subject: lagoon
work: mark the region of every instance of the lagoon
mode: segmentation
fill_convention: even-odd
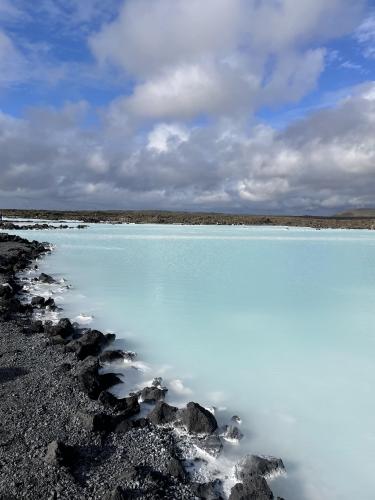
[[[371,500],[374,496],[375,441],[373,388],[375,384],[375,231],[317,230],[300,228],[151,225],[114,225],[100,224],[91,226],[86,230],[18,231],[19,236],[52,242],[57,249],[40,263],[41,270],[67,279],[73,288],[55,298],[64,309],[64,314],[82,321],[92,316],[95,327],[112,330],[123,339],[127,348],[137,351],[144,364],[144,378],[161,375],[170,389],[169,401],[179,403],[193,400],[218,408],[219,420],[238,414],[242,418],[241,431],[245,436],[239,446],[227,445],[227,456],[240,456],[248,451],[283,457],[289,476],[271,482],[274,493],[292,500]]]

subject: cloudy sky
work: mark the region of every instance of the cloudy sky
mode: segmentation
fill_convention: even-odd
[[[144,208],[206,210],[264,213],[333,213],[344,208],[375,206],[375,1],[357,0],[34,0],[0,0],[0,207],[77,209]]]

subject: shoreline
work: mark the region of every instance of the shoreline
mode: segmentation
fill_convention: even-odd
[[[8,266],[8,270],[0,275],[0,282],[7,291],[2,299],[4,318],[0,323],[0,388],[2,395],[0,410],[1,434],[24,436],[25,457],[20,459],[20,445],[15,438],[0,444],[0,460],[2,475],[0,482],[0,498],[104,498],[108,499],[135,498],[204,498],[213,500],[223,498],[222,484],[220,480],[200,484],[189,477],[189,467],[197,466],[193,457],[190,465],[184,456],[183,443],[176,438],[176,429],[185,432],[187,446],[192,445],[197,439],[206,441],[214,447],[220,447],[220,437],[215,416],[196,403],[189,403],[185,409],[173,408],[163,401],[166,390],[158,380],[139,394],[131,395],[120,400],[111,396],[110,387],[123,381],[113,372],[102,373],[100,368],[115,360],[123,360],[129,354],[106,349],[114,338],[91,329],[79,329],[67,319],[61,319],[57,325],[31,320],[33,309],[55,308],[54,302],[34,297],[31,305],[18,302],[17,294],[22,292],[16,283],[14,274],[32,265],[32,261],[48,251],[45,246],[0,233],[0,257]],[[274,498],[264,478],[283,469],[283,462],[272,459],[250,456],[237,467],[237,482],[230,495],[231,500],[251,498],[268,499]],[[21,482],[12,483],[13,468],[9,466],[9,451],[16,464],[22,461]],[[143,399],[155,406],[146,418],[138,418]],[[43,417],[42,421],[34,418],[19,422],[21,414],[26,412]],[[29,474],[35,479],[33,492],[22,480],[29,482]],[[5,408],[12,408],[11,417],[5,414]],[[44,274],[43,279],[47,284],[52,277]],[[56,492],[56,484],[62,487]],[[12,292],[6,284],[11,283]]]
[[[54,221],[79,221],[85,224],[96,223],[129,224],[167,224],[192,225],[255,226],[279,226],[321,229],[362,229],[375,230],[375,217],[357,216],[295,216],[273,215],[250,215],[215,213],[185,212],[157,211],[78,211],[14,210],[6,209],[1,211],[4,217],[15,219],[36,219]]]

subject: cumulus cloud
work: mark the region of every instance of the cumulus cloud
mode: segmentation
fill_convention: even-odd
[[[142,118],[159,119],[181,119],[204,115],[232,115],[240,112],[245,114],[265,103],[274,104],[297,101],[314,88],[324,68],[325,50],[321,48],[308,49],[308,44],[313,40],[315,45],[348,32],[355,26],[363,7],[362,0],[304,0],[284,0],[280,2],[233,0],[127,0],[117,19],[107,24],[90,39],[90,45],[99,62],[117,65],[136,80],[133,94],[123,99],[126,112]]]
[[[143,208],[148,207],[251,211],[309,212],[332,211],[345,206],[366,206],[372,203],[375,186],[375,150],[373,146],[375,123],[375,84],[368,84],[354,89],[333,108],[323,109],[283,130],[276,130],[266,124],[258,124],[246,133],[237,122],[218,122],[211,127],[197,126],[189,129],[180,123],[160,123],[152,128],[146,136],[130,134],[116,139],[122,143],[114,146],[108,122],[104,121],[100,127],[81,127],[89,110],[87,103],[68,104],[61,111],[47,108],[32,111],[25,119],[16,119],[0,113],[0,157],[1,195],[12,204],[24,204],[28,193],[28,202],[46,206],[63,206],[86,207]]]

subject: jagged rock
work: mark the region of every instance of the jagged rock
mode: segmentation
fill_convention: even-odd
[[[31,321],[29,328],[29,332],[33,334],[42,333],[43,333],[44,329],[43,322],[40,320],[34,320],[36,321]]]
[[[37,296],[32,298],[31,302],[31,306],[34,307],[40,308],[40,309],[44,308],[48,308],[52,310],[56,309],[56,305],[54,299],[50,297],[46,299],[40,296]]]
[[[119,434],[128,432],[136,427],[135,421],[126,419],[119,420],[116,422],[116,426],[115,427],[114,432]]]
[[[197,498],[204,500],[223,500],[223,497],[221,493],[222,485],[221,481],[218,479],[214,481],[209,483],[192,483],[191,488],[192,492],[196,495]]]
[[[45,307],[45,301],[44,297],[38,296],[31,298],[31,304],[33,307],[37,307],[41,308]]]
[[[275,473],[280,473],[285,472],[285,467],[282,460],[278,458],[253,455],[247,455],[236,465],[235,470],[235,475],[238,480],[243,481],[252,476],[257,475],[261,476],[266,477]]]
[[[241,440],[243,436],[243,435],[240,431],[236,426],[231,425],[226,428],[226,429],[223,435],[223,438],[228,441],[233,442],[237,442]]]
[[[253,476],[250,480],[245,483],[237,483],[232,489],[228,500],[273,500],[274,496],[268,485],[266,481],[263,477],[259,476]]]
[[[56,283],[55,279],[50,276],[50,275],[43,273],[41,273],[38,278],[40,282],[50,284]]]
[[[153,387],[147,387],[143,388],[140,394],[141,401],[146,402],[153,403],[159,401],[164,400],[166,394],[168,390],[165,388],[160,388],[155,386]]]
[[[156,404],[154,409],[149,413],[147,417],[153,424],[158,425],[162,425],[174,422],[177,418],[178,408],[169,405],[162,401],[156,402]]]
[[[133,396],[119,399],[109,392],[107,391],[102,391],[98,399],[104,406],[109,407],[113,409],[118,412],[121,412],[124,417],[128,417],[133,416],[140,412],[140,406],[137,397]]]
[[[52,310],[55,310],[56,308],[57,307],[53,298],[49,297],[49,298],[45,300],[44,305],[45,308],[48,308]]]
[[[78,359],[82,360],[90,356],[95,356],[99,354],[101,350],[105,345],[107,341],[103,333],[97,330],[89,330],[78,339],[79,340],[74,341],[74,345]]]
[[[120,350],[110,350],[103,352],[99,357],[100,364],[101,363],[108,363],[125,359],[126,355],[124,351]]]
[[[74,329],[69,319],[68,318],[64,318],[59,320],[59,322],[55,325],[51,324],[50,322],[46,323],[46,333],[50,336],[59,336],[65,339],[73,335],[74,331]]]
[[[91,399],[97,399],[102,391],[104,391],[112,386],[122,382],[120,378],[116,374],[110,373],[99,375],[98,371],[99,369],[99,364],[97,359],[89,356],[84,362],[78,375],[78,379],[83,389]]]
[[[214,432],[217,428],[217,423],[216,419],[213,414],[198,404],[190,401],[185,409],[181,410],[180,414],[182,422],[186,428],[189,433],[202,434],[210,434]]]
[[[174,457],[173,456],[167,465],[167,473],[172,476],[183,482],[186,480],[186,473],[184,468],[180,460]]]
[[[223,444],[219,436],[215,434],[211,434],[211,435],[206,436],[203,438],[199,439],[196,441],[196,445],[211,456],[216,457],[220,454],[223,448]]]
[[[107,433],[112,432],[116,425],[116,422],[113,416],[103,413],[96,413],[94,414],[80,414],[81,420],[84,427],[87,430],[91,432],[105,432]]]
[[[66,345],[68,341],[59,335],[55,335],[49,340],[48,344],[53,346],[56,345]]]
[[[53,441],[48,445],[47,452],[45,458],[46,462],[56,467],[65,466],[69,467],[73,464],[75,453],[75,451],[73,447],[65,445],[65,444],[59,441]]]

